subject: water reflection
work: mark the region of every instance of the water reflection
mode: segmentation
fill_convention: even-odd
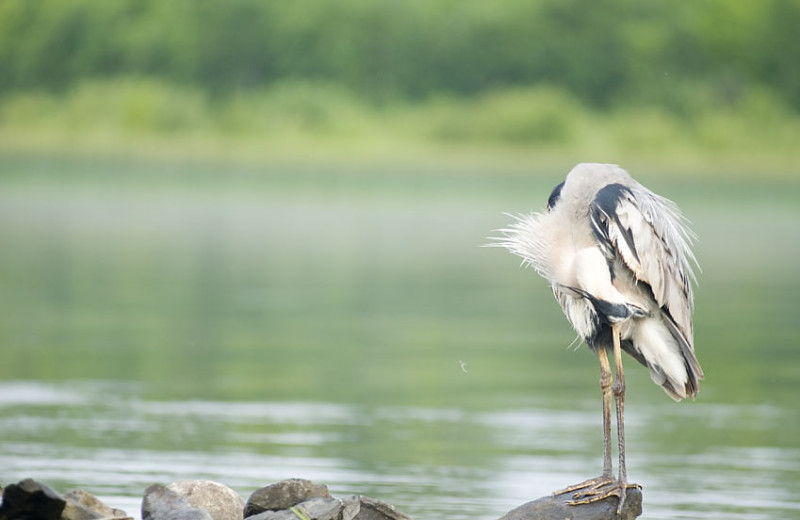
[[[302,477],[327,483],[335,494],[361,493],[388,500],[417,518],[479,519],[496,517],[513,507],[599,471],[600,436],[596,406],[587,405],[568,411],[540,408],[491,411],[297,402],[158,401],[143,399],[140,387],[106,382],[86,381],[63,383],[6,382],[0,385],[0,455],[5,483],[33,475],[64,491],[77,486],[93,491],[116,506],[138,515],[139,495],[148,484],[190,478],[208,478],[228,484],[245,496],[259,486],[285,478]],[[638,410],[628,429],[631,448],[629,473],[645,486],[646,518],[767,518],[795,518],[800,511],[795,493],[800,480],[800,448],[757,445],[714,444],[721,438],[717,431],[746,430],[759,435],[781,425],[782,409],[762,406],[705,405],[681,407],[667,405]],[[676,424],[674,435],[680,435],[681,424],[700,422],[709,442],[692,447],[694,451],[674,453],[672,443],[651,435],[659,424]],[[408,444],[415,445],[416,457],[392,455],[395,450],[408,451]],[[434,431],[449,431],[449,440],[441,443]],[[369,452],[367,457],[355,456],[361,450]]]

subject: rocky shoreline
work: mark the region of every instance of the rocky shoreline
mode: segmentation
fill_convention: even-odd
[[[175,482],[168,485],[156,484],[149,486],[144,492],[141,509],[141,520],[380,520],[411,520],[408,516],[382,501],[362,496],[335,497],[330,494],[327,486],[302,479],[288,479],[259,489],[252,493],[246,502],[232,489],[222,484],[206,480],[187,480]],[[3,488],[0,520],[133,520],[132,516],[122,510],[111,508],[89,493],[81,490],[60,494],[47,484],[31,479],[26,479]]]
[[[153,484],[144,491],[141,509],[141,520],[411,520],[408,516],[383,501],[359,495],[337,497],[330,494],[327,486],[302,479],[288,479],[258,489],[245,501],[232,489],[222,484],[206,480],[183,480],[166,485]],[[60,494],[48,485],[32,479],[26,479],[2,488],[2,502],[0,506],[0,520],[134,520],[124,511],[110,507],[86,491],[78,490]],[[500,520],[613,520],[617,519],[632,520],[641,514],[642,497],[640,489],[631,489],[619,516],[616,512],[616,499],[609,499],[581,506],[567,506],[568,496],[550,495],[522,505],[503,516]]]

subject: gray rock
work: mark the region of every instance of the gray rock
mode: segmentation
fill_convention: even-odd
[[[331,498],[327,486],[315,484],[309,480],[301,479],[288,479],[259,489],[251,494],[244,508],[244,517],[248,518],[266,511],[273,511],[286,510],[295,505],[313,498]]]
[[[334,498],[317,497],[289,507],[289,509],[277,511],[265,511],[256,515],[247,517],[247,520],[296,520],[300,519],[317,520],[340,520],[343,505],[341,500]]]
[[[357,516],[360,511],[361,504],[360,497],[354,495],[348,497],[340,498],[342,505],[341,520],[354,520]]]
[[[353,520],[412,520],[408,516],[396,510],[394,506],[378,500],[362,496],[360,498],[360,509]]]
[[[269,510],[247,517],[246,520],[296,520],[301,517],[310,520],[411,520],[408,516],[398,511],[392,506],[381,501],[361,496],[351,496],[343,498],[329,497],[317,497],[297,504],[287,509],[277,511]]]
[[[242,520],[243,516],[244,503],[241,497],[229,487],[213,481],[205,480],[186,480],[171,483],[166,487],[184,497],[192,507],[204,509],[209,512],[213,520]]]
[[[150,486],[145,490],[141,510],[142,520],[213,520],[211,514],[204,509],[196,508],[191,506],[186,498],[160,484],[155,484]]]
[[[3,491],[3,499],[0,508],[0,520],[60,520],[62,512],[66,505],[66,500],[48,486],[32,479],[26,479],[14,484],[8,485]]]
[[[108,519],[131,520],[133,519],[122,510],[112,508],[108,506],[96,497],[86,491],[80,490],[75,490],[63,495],[67,503],[62,513],[61,520],[91,520]]]
[[[73,502],[67,501],[66,505],[61,515],[61,520],[99,520],[104,518],[104,516],[84,506]]]
[[[594,503],[573,506],[568,504],[571,498],[571,493],[566,493],[546,496],[522,505],[503,516],[498,520],[635,520],[642,512],[642,493],[640,489],[632,488],[627,490],[626,497],[621,513],[617,515],[618,498],[610,497]]]

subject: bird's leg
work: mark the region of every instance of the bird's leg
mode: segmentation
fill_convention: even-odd
[[[611,445],[610,439],[611,435],[611,418],[612,376],[609,362],[607,352],[605,348],[598,349],[598,356],[601,368],[601,377],[600,382],[602,394],[603,406],[603,428],[604,442],[603,477],[612,478]]]
[[[587,503],[602,500],[605,496],[601,489],[615,482],[612,471],[611,442],[611,415],[612,383],[613,379],[607,352],[605,348],[601,347],[597,350],[601,371],[600,384],[602,393],[603,411],[603,445],[604,449],[603,462],[603,471],[602,475],[554,492],[554,496],[577,491],[581,491],[574,495],[570,504],[576,505],[580,503]]]
[[[621,349],[619,333],[616,325],[612,325],[613,349],[616,368],[616,379],[612,382],[612,376],[607,351],[603,348],[598,349],[598,356],[601,367],[601,387],[603,395],[604,460],[602,475],[553,493],[557,495],[575,492],[568,504],[573,506],[601,501],[611,496],[615,496],[619,498],[617,513],[620,514],[626,497],[626,488],[631,487],[640,487],[636,484],[628,485],[626,481],[624,446],[624,394],[625,386],[622,368]],[[615,479],[612,473],[610,438],[610,411],[612,393],[615,399],[619,450],[619,478]]]
[[[612,389],[615,401],[618,441],[618,469],[619,473],[618,482],[620,491],[619,502],[617,510],[618,515],[620,513],[626,496],[627,478],[626,472],[625,453],[624,416],[624,406],[625,384],[621,353],[620,336],[617,324],[612,324],[613,349],[615,362],[616,378],[613,384]]]

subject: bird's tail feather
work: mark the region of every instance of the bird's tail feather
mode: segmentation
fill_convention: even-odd
[[[655,316],[638,322],[632,343],[638,355],[633,355],[637,360],[648,368],[653,382],[661,386],[672,399],[679,401],[687,397],[694,398],[698,392],[699,386],[698,382],[703,379],[703,372],[691,346],[667,314],[658,319]]]
[[[675,322],[668,313],[662,312],[663,320],[672,336],[675,340],[680,348],[680,354],[682,355],[687,375],[687,379],[682,392],[678,392],[678,395],[683,394],[683,397],[689,397],[694,398],[699,390],[699,386],[698,382],[704,378],[704,374],[702,369],[692,347],[677,326]],[[667,387],[664,386],[665,390],[671,397],[675,398]]]

